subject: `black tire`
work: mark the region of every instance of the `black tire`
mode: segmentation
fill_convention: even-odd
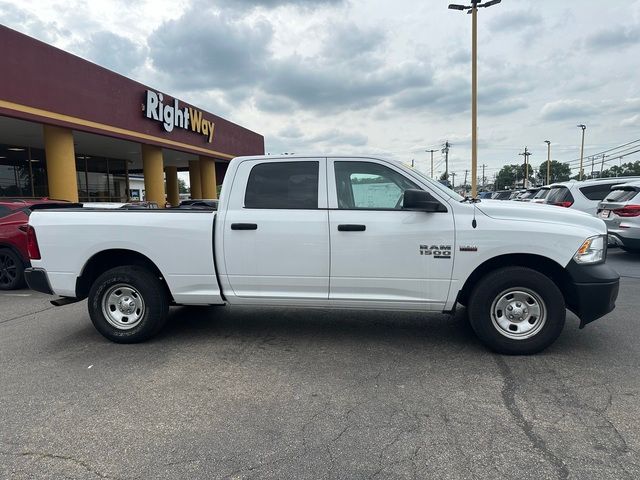
[[[159,332],[166,322],[168,312],[169,296],[165,286],[157,276],[146,269],[138,266],[117,267],[107,271],[98,277],[91,287],[88,298],[88,309],[92,322],[97,330],[106,338],[117,343],[136,343],[144,341],[152,337]],[[112,314],[106,314],[102,307],[110,311],[108,303],[110,298],[120,298],[127,301],[133,309],[129,312],[133,317],[128,317],[118,309],[114,309]],[[114,319],[115,314],[122,316],[121,320]],[[134,326],[124,324],[130,320]]]
[[[12,290],[21,288],[25,286],[24,275],[24,262],[17,254],[10,249],[6,248],[0,248],[0,290]]]
[[[558,287],[551,279],[537,271],[522,267],[505,267],[489,273],[479,281],[470,296],[468,308],[470,322],[479,339],[488,347],[498,353],[518,355],[525,355],[540,352],[549,346],[558,338],[564,327],[566,316],[566,308],[564,298]],[[513,322],[507,318],[509,306],[515,315]],[[533,312],[541,312],[538,316]]]

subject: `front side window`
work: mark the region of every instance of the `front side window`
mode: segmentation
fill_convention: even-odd
[[[244,204],[245,208],[274,209],[318,209],[318,199],[319,162],[306,161],[304,162],[268,162],[255,165],[251,170],[247,184]]]
[[[339,209],[401,209],[404,191],[408,189],[419,189],[419,187],[399,173],[387,167],[376,163],[368,162],[336,161],[334,165],[338,203]]]

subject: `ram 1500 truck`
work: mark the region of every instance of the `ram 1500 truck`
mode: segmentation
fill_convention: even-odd
[[[513,354],[540,352],[557,338],[564,327],[567,307],[579,317],[581,327],[613,310],[620,277],[606,264],[606,227],[601,219],[557,207],[465,198],[418,172],[393,161],[361,157],[259,157],[239,157],[230,162],[222,187],[218,210],[98,210],[76,209],[37,211],[29,217],[28,240],[32,268],[25,273],[31,289],[64,297],[53,302],[59,305],[87,298],[90,318],[100,334],[117,343],[142,342],[162,329],[170,305],[251,305],[452,312],[457,304],[466,306],[470,323],[482,342],[495,351]]]

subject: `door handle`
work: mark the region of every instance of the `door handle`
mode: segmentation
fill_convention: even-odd
[[[258,227],[257,224],[251,223],[232,223],[231,226],[231,230],[257,230]]]
[[[363,231],[367,230],[365,225],[353,224],[341,224],[339,225],[338,226],[338,231],[343,231],[352,232],[359,231]]]

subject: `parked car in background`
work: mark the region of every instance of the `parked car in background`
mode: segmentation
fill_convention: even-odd
[[[89,202],[83,204],[83,208],[98,209],[129,209],[127,210],[136,209],[157,209],[158,207],[157,203],[153,202],[142,201],[140,202]]]
[[[603,220],[607,226],[609,237],[609,243],[618,246],[627,251],[635,253],[640,253],[640,180],[634,181],[614,186],[604,200],[598,204],[597,216]]]
[[[517,196],[514,200],[519,201],[526,202],[530,202],[538,192],[540,190],[539,186],[534,188],[530,188],[525,191]]]
[[[504,190],[500,191],[495,191],[491,197],[492,200],[509,200],[512,194],[512,190]]]
[[[567,208],[574,209],[588,213],[592,215],[596,215],[598,207],[598,203],[603,200],[609,193],[612,186],[629,181],[640,179],[640,177],[627,177],[619,178],[605,178],[582,181],[576,181],[574,180],[550,185],[550,192],[547,197],[546,203]]]
[[[550,187],[548,186],[542,186],[534,196],[531,200],[531,203],[535,203],[542,204],[546,203],[546,199],[550,191]]]
[[[217,210],[219,199],[189,199],[181,202],[177,208],[185,209],[204,209]]]
[[[28,258],[26,233],[29,215],[34,208],[56,208],[62,206],[78,206],[65,202],[45,199],[35,200],[11,199],[0,199],[0,290],[10,290],[24,287],[24,269],[30,266]]]
[[[481,199],[491,199],[494,192],[486,191],[485,192],[481,192],[478,194],[478,198]]]
[[[515,190],[511,191],[508,200],[514,200],[523,193],[527,191],[523,189],[524,190]]]

